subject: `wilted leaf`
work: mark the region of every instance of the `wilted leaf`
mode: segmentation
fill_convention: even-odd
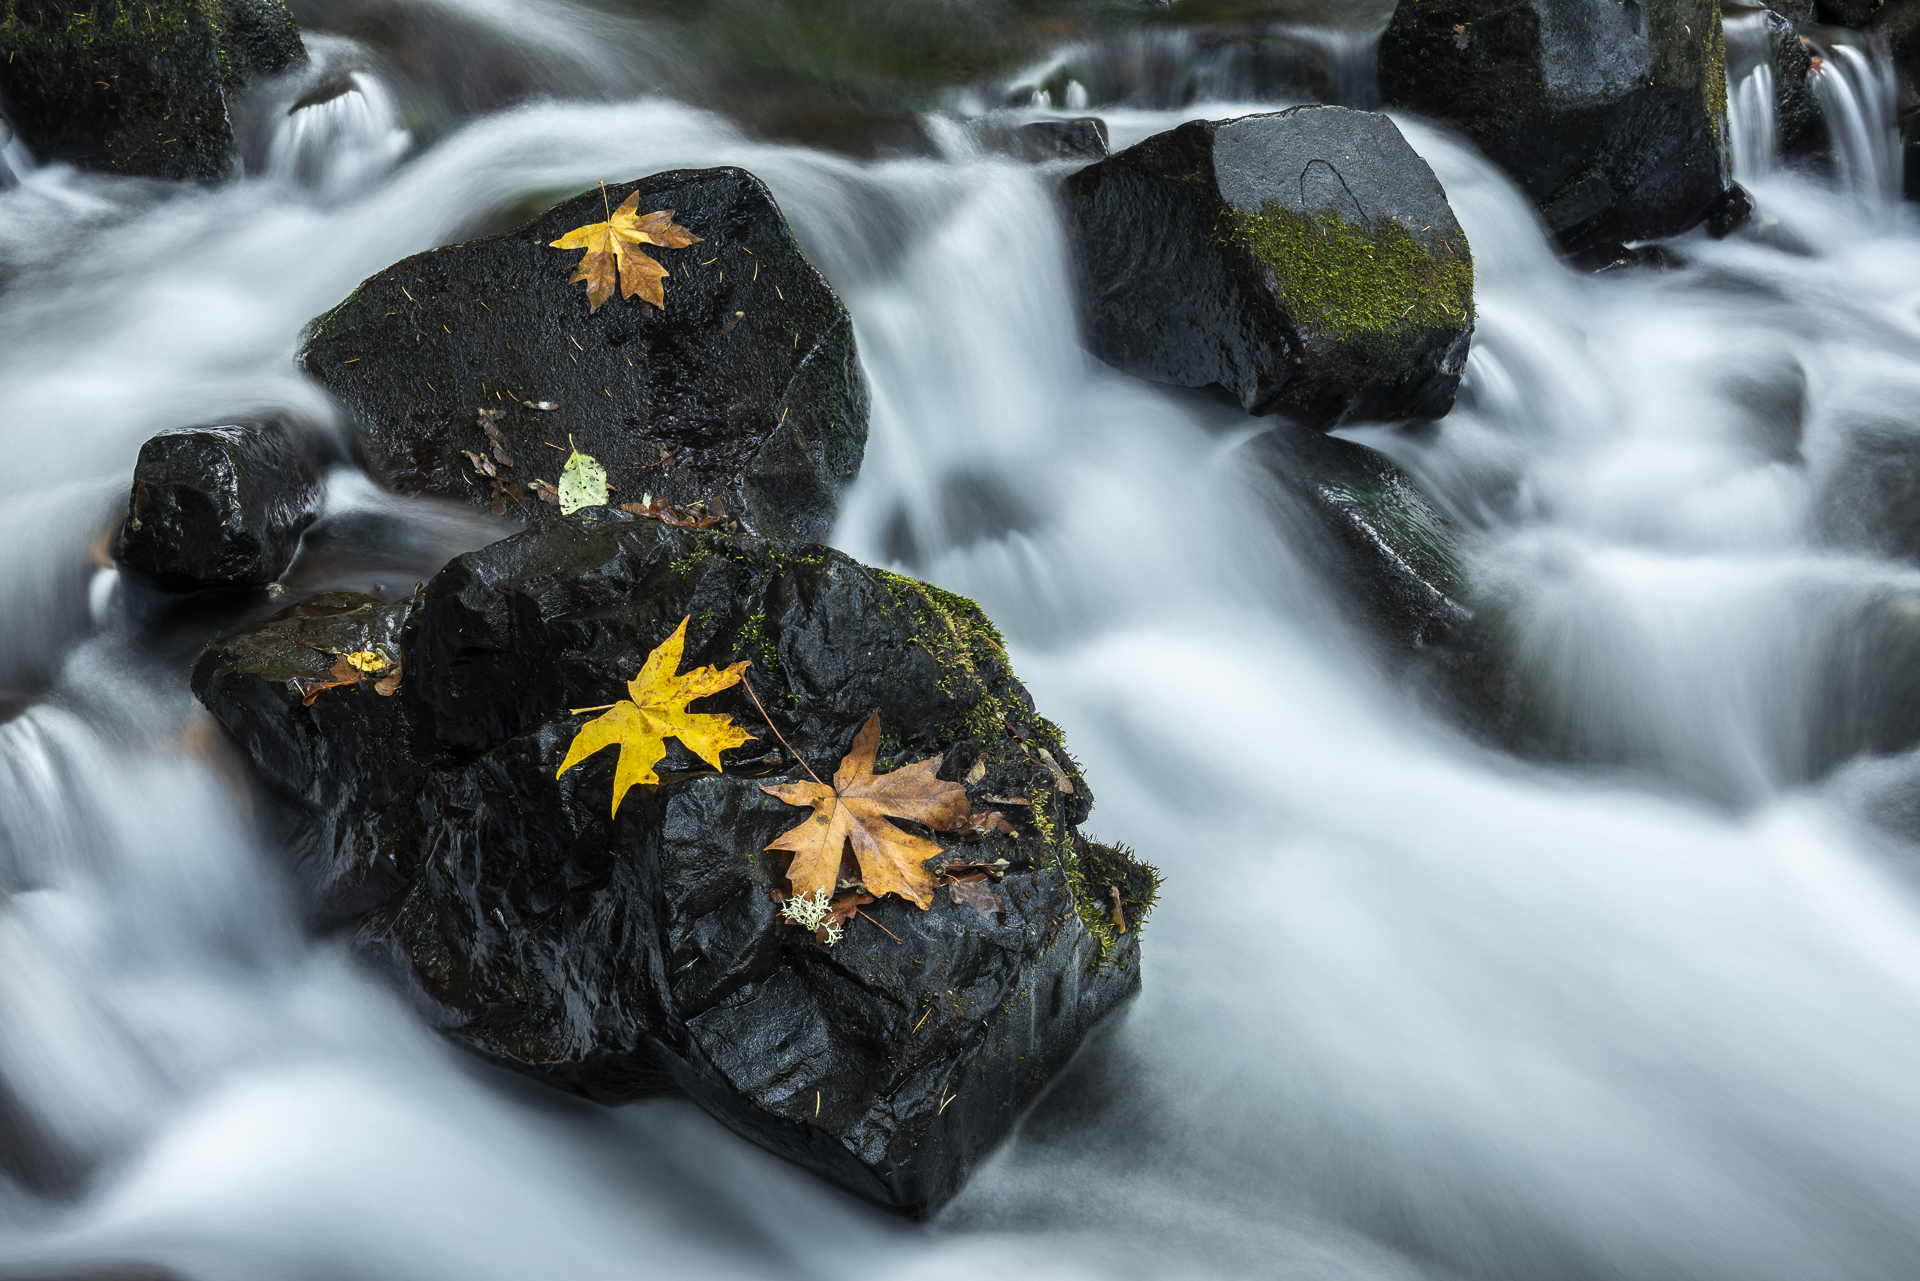
[[[664,309],[663,279],[670,273],[637,247],[647,243],[676,249],[702,241],[672,221],[672,210],[655,211],[643,216],[637,214],[638,192],[633,192],[604,222],[582,225],[549,245],[553,248],[586,250],[568,283],[587,282],[590,313],[612,297],[617,279],[623,297],[636,297]]]
[[[388,665],[385,659],[378,653],[369,650],[344,654],[345,661],[354,669],[362,673],[370,673],[384,670]]]
[[[650,653],[638,675],[627,684],[632,701],[620,700],[609,711],[580,728],[555,778],[592,754],[612,745],[620,747],[611,810],[615,816],[624,794],[632,785],[659,783],[655,767],[666,755],[665,738],[673,737],[716,769],[721,768],[720,751],[739,746],[755,737],[724,715],[687,712],[688,702],[720,692],[738,683],[748,662],[743,660],[723,669],[710,666],[676,674],[682,656],[688,619],[684,617],[677,630]]]
[[[1048,750],[1040,748],[1037,755],[1054,775],[1057,789],[1061,792],[1071,794],[1074,790],[1073,782]]]
[[[921,864],[941,852],[938,844],[899,829],[886,820],[889,816],[917,821],[937,829],[950,828],[965,819],[969,809],[964,787],[935,778],[941,760],[935,756],[877,777],[873,772],[881,724],[877,710],[862,727],[835,775],[832,788],[816,781],[762,786],[762,790],[791,805],[813,807],[815,815],[765,847],[793,851],[787,877],[796,895],[833,891],[844,851],[850,841],[867,891],[879,896],[893,891],[926,910],[937,881]]]
[[[984,918],[996,913],[1004,915],[1005,907],[1000,895],[988,882],[986,874],[982,872],[976,872],[953,878],[947,883],[951,901],[957,906],[963,905],[972,907]]]
[[[562,514],[570,514],[583,508],[606,505],[608,487],[606,471],[598,460],[575,449],[570,454],[563,468],[557,490],[557,496]]]

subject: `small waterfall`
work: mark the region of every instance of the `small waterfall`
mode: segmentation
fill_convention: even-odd
[[[1728,144],[1734,178],[1750,183],[1772,172],[1780,149],[1777,113],[1774,32],[1765,14],[1725,18],[1724,27],[1728,56]]]
[[[1319,102],[1366,108],[1377,107],[1379,101],[1375,53],[1379,33],[1280,24],[1248,29],[1180,28],[1129,31],[1067,45],[1006,83],[1001,105],[1079,110],[1120,105],[1165,110],[1196,103]]]
[[[302,185],[331,200],[356,194],[395,165],[413,144],[412,133],[399,125],[393,97],[373,72],[355,70],[328,78],[292,106],[273,132],[268,152],[267,173],[274,178]]]
[[[1900,200],[1903,182],[1903,158],[1897,129],[1897,81],[1894,69],[1886,57],[1873,57],[1852,45],[1836,42],[1829,46],[1813,82],[1832,145],[1840,184],[1866,207],[1891,208]]]
[[[1740,181],[1749,182],[1764,177],[1772,171],[1778,151],[1778,135],[1775,104],[1775,81],[1772,67],[1763,63],[1757,66],[1736,85],[1729,85],[1729,141],[1733,176]]]
[[[0,115],[0,191],[16,185],[36,167],[31,155],[4,115]]]

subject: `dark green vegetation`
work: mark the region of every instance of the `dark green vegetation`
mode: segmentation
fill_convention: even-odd
[[[307,58],[299,32],[282,0],[0,0],[0,98],[26,146],[40,159],[129,175],[210,180],[224,177],[231,168],[233,136],[228,100],[255,75],[276,73]]]

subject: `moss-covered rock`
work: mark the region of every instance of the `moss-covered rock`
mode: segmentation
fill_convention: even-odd
[[[682,1090],[741,1133],[889,1207],[924,1214],[950,1197],[1097,1021],[1139,985],[1139,935],[1159,882],[1150,866],[1078,833],[1093,800],[1059,730],[1037,713],[979,607],[930,585],[869,569],[830,549],[677,529],[615,511],[553,520],[453,561],[413,599],[394,605],[345,594],[316,598],[210,646],[195,667],[194,688],[283,801],[282,819],[316,917],[355,925],[360,948],[391,963],[439,1027],[471,1050],[555,1085],[604,1101]],[[927,912],[892,897],[868,905],[831,949],[779,920],[785,857],[765,846],[805,817],[760,788],[806,777],[798,758],[828,776],[874,709],[881,715],[880,770],[938,756],[941,778],[963,783],[975,811],[1000,810],[1015,830],[953,847],[948,857],[1006,867],[994,885],[1003,909],[988,916],[940,891]],[[608,703],[685,617],[685,667],[749,659],[753,694],[738,686],[701,702],[759,734],[713,771],[671,740],[658,785],[634,787],[611,817],[613,752],[554,775],[587,709]],[[341,650],[391,653],[403,678],[387,696],[370,683],[311,692]]]
[[[1381,93],[1388,105],[1451,121],[1523,187],[1566,250],[1677,234],[1702,222],[1728,185],[1721,144],[1726,120],[1726,52],[1718,0],[1647,0],[1643,3],[1568,5],[1545,0],[1401,0],[1380,47]]]
[[[1123,370],[1177,386],[1223,386],[1253,413],[1286,412],[1319,427],[1360,418],[1439,417],[1452,406],[1474,324],[1471,250],[1434,175],[1386,116],[1336,107],[1306,107],[1220,122],[1192,121],[1073,174],[1065,187],[1087,341],[1096,355]]]
[[[866,442],[868,399],[847,310],[801,250],[765,185],[742,169],[670,171],[578,195],[512,231],[416,255],[379,273],[310,325],[301,363],[345,407],[373,478],[397,493],[423,493],[494,505],[529,519],[546,511],[528,482],[557,480],[568,440],[603,463],[617,487],[615,504],[651,495],[677,504],[721,498],[726,508],[770,536],[823,538],[832,524],[840,490],[857,475]],[[551,243],[578,226],[598,222],[633,193],[642,212],[666,208],[702,241],[683,249],[648,249],[667,268],[664,309],[619,295],[590,311],[585,286],[570,280],[582,252],[551,249]],[[498,474],[482,475],[474,455]]]
[[[209,180],[224,177],[231,168],[234,136],[228,101],[256,74],[273,74],[307,58],[298,28],[282,0],[0,0],[0,106],[29,150],[42,162],[61,162],[128,175]]]

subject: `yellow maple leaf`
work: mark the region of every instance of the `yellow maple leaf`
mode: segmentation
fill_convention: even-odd
[[[586,249],[568,283],[587,282],[590,313],[612,297],[617,275],[622,297],[638,297],[664,310],[664,292],[661,281],[670,273],[637,246],[650,243],[670,248],[685,247],[703,240],[672,221],[673,210],[655,211],[643,216],[637,214],[638,192],[633,193],[604,221],[575,228],[548,246],[557,249]]]
[[[937,843],[903,831],[887,821],[888,816],[914,820],[936,829],[954,828],[968,819],[970,806],[963,786],[934,778],[941,758],[930,758],[876,777],[873,773],[881,722],[877,710],[861,728],[829,787],[816,781],[762,786],[762,790],[793,806],[812,806],[815,814],[765,847],[794,852],[787,874],[795,896],[835,893],[843,853],[850,840],[867,892],[879,897],[891,891],[927,910],[937,881],[922,864],[942,851]]]
[[[664,739],[672,736],[716,769],[721,768],[720,752],[749,742],[755,735],[734,724],[728,715],[688,712],[685,706],[692,700],[714,694],[739,683],[748,662],[743,660],[723,669],[710,666],[678,674],[688,620],[684,618],[674,633],[651,652],[637,676],[627,684],[632,699],[615,702],[607,713],[580,727],[555,778],[603,748],[619,745],[611,812],[615,817],[625,792],[634,785],[660,782],[654,768],[666,754]]]

